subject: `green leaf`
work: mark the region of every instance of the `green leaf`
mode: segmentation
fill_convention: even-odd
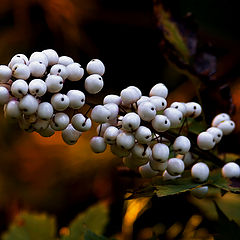
[[[198,135],[200,133],[204,131],[208,128],[207,124],[203,121],[197,121],[196,119],[190,118],[188,119],[189,131],[191,132]]]
[[[31,239],[38,240],[52,240],[56,239],[56,225],[55,218],[49,216],[45,214],[32,214],[25,212],[23,212],[17,216],[14,221],[10,226],[8,230],[2,237],[3,240],[33,240]]]
[[[190,56],[190,52],[184,39],[180,32],[178,27],[176,23],[172,19],[171,13],[170,12],[165,10],[162,4],[155,4],[154,7],[155,14],[157,19],[158,19],[158,24],[159,28],[161,28],[165,39],[175,48],[175,50],[182,59],[183,61],[188,63],[189,61]]]
[[[107,240],[109,239],[103,236],[100,236],[89,230],[88,229],[85,233],[84,238],[84,240]],[[115,239],[110,239],[113,240]]]
[[[69,227],[70,234],[68,236],[64,236],[63,235],[62,240],[81,240],[85,239],[85,233],[89,230],[100,236],[103,232],[105,227],[108,222],[108,209],[104,204],[100,203],[90,207],[84,212],[78,215],[72,222]]]
[[[211,185],[218,188],[228,192],[240,193],[240,183],[239,179],[232,179],[230,180],[222,177],[220,170],[215,170],[211,171],[210,175],[207,181],[203,183],[198,183],[192,180],[190,170],[185,171],[182,177],[172,180],[165,181],[160,177],[156,177],[152,179],[152,183],[149,185],[141,188],[133,192],[127,199],[130,199],[142,197],[151,197],[156,194],[158,197],[162,197],[182,193],[204,185]]]

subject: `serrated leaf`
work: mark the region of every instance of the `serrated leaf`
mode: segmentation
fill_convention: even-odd
[[[162,29],[163,34],[165,39],[175,48],[175,50],[182,59],[185,62],[189,62],[190,52],[184,39],[180,32],[176,22],[173,21],[170,12],[164,9],[163,5],[160,3],[154,5],[154,10],[156,18],[157,16],[158,21],[158,25],[160,29]]]
[[[78,215],[72,222],[69,227],[70,233],[68,236],[63,236],[62,239],[65,240],[83,240],[84,238],[85,233],[89,230],[90,230],[95,233],[95,234],[100,235],[102,234],[106,225],[108,221],[108,209],[105,204],[100,203],[90,207],[84,212]]]
[[[10,226],[8,230],[2,237],[3,240],[32,240],[30,239],[39,240],[52,240],[56,239],[56,223],[55,218],[49,216],[45,214],[32,214],[25,212],[23,212],[17,216],[14,221]]]

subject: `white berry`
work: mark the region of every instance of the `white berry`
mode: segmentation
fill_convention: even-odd
[[[176,138],[174,142],[173,147],[174,151],[176,151],[176,152],[181,154],[185,154],[190,151],[191,144],[188,138],[184,136],[180,136]]]
[[[58,93],[56,94],[54,94],[51,98],[51,103],[54,109],[58,111],[64,111],[69,105],[69,101],[70,103],[68,96],[64,94]]]
[[[150,121],[154,119],[156,115],[156,107],[150,102],[145,102],[141,103],[138,107],[138,114],[141,118],[142,120],[146,121]]]
[[[234,122],[230,120],[225,120],[227,121],[224,121],[218,124],[217,127],[219,129],[223,132],[223,135],[229,135],[235,128],[235,124]]]
[[[157,161],[152,158],[150,158],[150,165],[153,170],[162,172],[167,169],[168,164],[167,160],[166,162],[161,162]]]
[[[139,115],[133,112],[129,113],[128,113],[123,117],[122,122],[122,128],[127,131],[130,131],[131,132],[137,129],[140,125],[141,120],[140,119]]]
[[[153,96],[149,98],[149,101],[154,104],[155,108],[156,106],[156,111],[160,111],[165,109],[167,105],[167,101],[162,97],[157,96]]]
[[[62,137],[63,141],[69,145],[71,145],[76,144],[78,140],[81,135],[81,132],[78,131],[74,128],[73,128],[72,124],[69,124],[66,129],[65,128],[62,132]]]
[[[58,63],[59,56],[58,55],[56,51],[52,49],[47,49],[42,51],[46,56],[48,60],[48,65],[51,66]]]
[[[35,52],[33,53],[32,53],[29,59],[29,63],[36,61],[41,62],[47,67],[48,65],[48,59],[46,55],[47,54],[45,54],[42,52]]]
[[[19,102],[15,100],[12,100],[10,101],[5,105],[4,110],[5,117],[8,118],[15,119],[20,118],[21,114],[19,107]]]
[[[45,94],[47,90],[47,86],[45,82],[43,80],[39,79],[33,79],[29,84],[29,92],[34,96],[40,97],[44,95]]]
[[[136,131],[135,133],[135,137],[138,142],[138,143],[145,144],[150,143],[152,139],[152,133],[150,129],[144,126],[140,126]]]
[[[159,172],[152,169],[149,162],[148,163],[139,167],[139,172],[143,178],[150,178],[156,176]]]
[[[174,108],[166,108],[163,113],[169,120],[170,122],[170,126],[171,128],[175,128],[179,127],[183,118],[183,116],[182,112]]]
[[[4,105],[5,104],[9,101],[10,95],[8,89],[4,87],[0,86],[0,105]]]
[[[113,145],[111,144],[115,144],[116,140],[117,137],[119,133],[119,129],[113,126],[109,126],[104,132],[103,137],[104,137],[104,141],[108,144]]]
[[[56,93],[60,91],[63,87],[63,80],[61,76],[53,75],[48,75],[48,76],[45,81],[47,88],[48,92],[52,93]]]
[[[212,121],[211,125],[214,127],[216,127],[222,122],[226,120],[230,120],[230,116],[226,113],[221,113],[217,115],[216,115]]]
[[[58,60],[58,64],[65,65],[63,66],[68,66],[70,64],[74,63],[73,59],[71,57],[67,56],[60,56]]]
[[[131,150],[133,155],[137,157],[138,158],[147,158],[149,159],[152,154],[151,148],[149,146],[140,144],[138,143],[137,142]]]
[[[200,149],[204,150],[208,150],[212,149],[215,145],[215,141],[213,135],[208,132],[202,132],[198,135],[197,140],[197,144]]]
[[[160,162],[164,162],[168,160],[169,156],[169,147],[166,145],[162,143],[157,143],[156,145],[155,143],[152,149],[152,155],[153,159]]]
[[[131,88],[126,88],[122,90],[120,94],[121,99],[123,104],[126,105],[132,104],[136,102],[140,99],[139,93],[135,90],[137,89]]]
[[[236,178],[240,177],[240,169],[239,165],[234,162],[230,162],[228,163],[227,163],[223,166],[222,171],[222,175],[227,178],[231,178],[235,177]]]
[[[12,71],[8,66],[4,65],[0,65],[0,83],[4,83],[9,82],[7,81],[11,78],[12,74]]]
[[[69,122],[69,118],[67,114],[60,112],[62,113],[56,113],[53,117],[50,123],[51,127],[56,131],[60,131],[65,129],[68,126]]]
[[[29,94],[28,94],[22,98],[19,103],[19,108],[25,115],[29,115],[33,114],[37,111],[38,107],[39,104],[37,99],[31,95]]]
[[[111,94],[106,96],[105,96],[103,100],[103,103],[104,105],[110,103],[114,103],[118,105],[122,104],[121,103],[121,97],[117,95]]]
[[[103,63],[98,59],[92,59],[87,65],[86,69],[89,74],[98,74],[102,76],[103,75],[105,71],[105,67]]]
[[[191,189],[191,194],[195,197],[199,198],[199,199],[203,198],[207,195],[208,191],[208,186],[202,186],[204,187],[199,187],[192,190]]]
[[[168,160],[167,165],[167,169],[168,173],[174,176],[181,174],[184,170],[185,167],[183,161],[180,159],[176,158],[172,158]]]
[[[67,64],[68,78],[71,81],[78,81],[82,78],[84,74],[84,70],[79,63],[72,63],[68,65]]]
[[[36,61],[31,62],[28,66],[30,71],[30,72],[33,77],[42,77],[46,71],[46,67],[45,64],[41,63],[43,62]]]
[[[12,69],[13,65],[17,64],[15,63],[19,63],[23,64],[28,65],[29,62],[27,57],[23,54],[17,54],[13,56],[8,65],[8,67]]]
[[[165,98],[166,98],[168,94],[168,90],[166,86],[162,83],[159,83],[155,85],[155,87],[154,85],[150,91],[149,95],[152,96],[159,96]]]
[[[168,173],[166,169],[165,171],[164,171],[162,176],[164,181],[172,180],[176,180],[174,179],[178,178],[182,176],[180,175],[173,176]]]
[[[91,94],[95,94],[101,91],[103,87],[104,83],[102,77],[100,75],[96,74],[93,74],[89,76],[85,79],[85,84],[84,84],[86,91],[90,93]]]
[[[61,76],[64,81],[68,76],[68,71],[66,67],[64,65],[60,64],[56,64],[52,66],[50,70],[50,74],[53,75]]]
[[[19,79],[27,80],[29,78],[30,74],[30,70],[28,66],[24,64],[17,63],[13,66],[12,71],[12,76]]]
[[[92,110],[91,115],[91,119],[96,122],[99,123],[105,123],[110,119],[111,113],[108,109],[101,105],[96,105]]]
[[[11,86],[11,91],[12,95],[13,95],[17,98],[21,98],[27,94],[28,92],[28,85],[26,81],[24,80],[19,79],[15,81],[14,81]]]
[[[47,102],[43,102],[39,104],[37,112],[37,115],[40,119],[45,120],[49,120],[53,115],[53,108],[51,104]]]
[[[187,112],[187,108],[185,104],[186,103],[180,102],[173,102],[170,106],[171,108],[175,108],[180,111],[182,112],[183,116],[185,116]]]
[[[194,164],[191,170],[191,174],[193,179],[198,182],[203,182],[207,180],[209,175],[209,170],[208,166],[204,163],[203,162],[199,162],[195,164]]]
[[[171,124],[169,120],[166,116],[162,115],[156,115],[154,119],[153,119],[151,123],[153,128],[158,132],[164,132],[170,128]]]
[[[83,114],[79,113],[77,114],[76,114],[72,117],[71,122],[74,128],[79,131],[83,132],[87,131],[91,128],[92,124],[91,120],[90,118],[86,118]]]
[[[80,109],[85,103],[85,95],[82,91],[78,90],[69,90],[67,93],[67,95],[69,99],[70,103],[69,101],[69,107],[73,108],[74,109]]]
[[[223,134],[222,130],[216,127],[211,127],[207,129],[207,132],[211,134],[212,134],[213,137],[215,142],[218,143],[219,143],[223,135]]]
[[[107,145],[106,144],[103,137],[97,136],[93,137],[90,141],[90,146],[93,152],[97,153],[101,153],[105,151]]]
[[[124,149],[130,150],[132,147],[133,149],[133,147],[135,143],[135,139],[133,134],[127,132],[123,132],[119,134],[118,135],[116,140],[116,144],[120,147]]]

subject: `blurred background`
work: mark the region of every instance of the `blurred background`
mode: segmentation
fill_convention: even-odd
[[[85,67],[92,58],[100,58],[107,68],[104,77],[104,90],[91,101],[101,103],[102,96],[109,93],[119,94],[122,89],[130,85],[136,85],[146,96],[154,84],[161,82],[165,83],[169,89],[169,103],[176,100],[181,101],[201,100],[208,124],[217,113],[228,112],[236,123],[236,130],[230,137],[226,137],[221,146],[222,151],[239,154],[240,132],[240,69],[239,62],[240,54],[239,41],[240,37],[237,1],[199,1],[181,0],[177,1],[125,0],[120,1],[102,0],[10,0],[1,0],[0,9],[0,64],[8,64],[12,56],[18,53],[23,53],[30,57],[32,52],[52,48],[60,55],[68,55]],[[193,199],[188,193],[160,199],[155,198],[150,202],[141,202],[132,209],[134,218],[126,219],[127,208],[123,200],[127,189],[135,185],[135,176],[123,170],[121,160],[114,157],[109,151],[98,155],[91,152],[88,140],[96,134],[94,129],[82,135],[77,144],[73,146],[67,146],[58,134],[46,139],[34,133],[30,134],[21,131],[16,124],[5,121],[1,110],[0,119],[0,233],[4,232],[17,214],[23,210],[47,213],[56,216],[58,230],[67,225],[79,213],[96,202],[104,201],[110,209],[110,219],[104,234],[108,236],[114,236],[118,239],[150,239],[155,231],[164,239],[184,239],[184,231],[200,231],[197,239],[213,239],[216,222],[216,213],[209,200],[214,198],[224,209],[228,216],[240,222],[239,202],[239,197],[228,193],[223,198],[213,193],[205,202]],[[188,43],[191,57],[188,63],[175,58],[168,58],[173,52],[169,46],[158,12],[157,4],[162,4],[171,15],[171,19],[180,29]],[[189,76],[192,69],[199,80],[197,85]],[[179,63],[186,67],[185,72],[179,70]],[[141,216],[137,215],[145,208]]]

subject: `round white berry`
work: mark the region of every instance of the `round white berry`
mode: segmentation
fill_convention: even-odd
[[[185,105],[187,109],[186,116],[189,117],[195,118],[199,116],[201,114],[202,110],[201,106],[198,103],[194,102],[187,102],[189,103],[185,103]]]
[[[56,51],[52,49],[47,49],[42,51],[46,56],[48,60],[48,65],[51,66],[58,63],[59,56],[58,55]]]
[[[69,145],[73,145],[76,144],[80,136],[81,136],[81,132],[77,131],[75,128],[73,128],[72,124],[69,124],[66,129],[65,128],[62,132],[62,137],[63,141]]]
[[[98,136],[104,137],[103,136],[106,130],[110,125],[108,122],[107,123],[99,124],[96,130]]]
[[[90,146],[93,152],[97,153],[101,153],[105,151],[107,145],[106,144],[103,137],[97,136],[93,137],[90,141]]]
[[[120,105],[121,103],[121,97],[117,95],[111,94],[106,96],[105,96],[103,100],[103,103],[104,105],[110,103],[115,103],[116,105]]]
[[[156,176],[159,172],[152,169],[149,162],[148,163],[139,167],[139,172],[143,178],[150,178]]]
[[[163,172],[165,169],[166,171],[167,165],[168,167],[168,163],[167,161],[165,162],[161,162],[157,161],[152,158],[150,158],[150,165],[153,170]]]
[[[135,143],[135,139],[133,134],[127,132],[123,132],[119,134],[118,135],[116,140],[116,144],[120,147],[124,149],[130,150],[132,147],[133,149],[133,147]]]
[[[133,155],[137,157],[138,158],[150,158],[150,157],[152,153],[151,148],[149,146],[140,144],[138,143],[137,142],[131,150]]]
[[[12,72],[12,76],[19,79],[27,80],[29,78],[30,74],[30,70],[28,66],[24,64],[17,63],[13,65]]]
[[[4,106],[4,114],[6,118],[16,119],[20,118],[21,114],[19,107],[19,102],[16,100],[11,100],[5,105]]]
[[[98,59],[92,59],[87,65],[86,69],[89,74],[98,74],[102,76],[103,75],[105,71],[105,67],[103,63]]]
[[[69,107],[73,108],[74,109],[80,109],[85,103],[85,95],[82,91],[76,90],[69,90],[67,93],[67,95],[69,99],[70,103],[69,101]]]
[[[164,162],[168,160],[169,156],[169,147],[166,145],[162,143],[158,143],[154,144],[154,145],[152,149],[152,158],[157,161],[160,162]]]
[[[208,186],[202,186],[204,187],[199,187],[192,190],[191,189],[191,194],[195,197],[199,198],[199,199],[203,198],[207,195],[208,191]]]
[[[113,103],[107,103],[109,104],[105,104],[104,107],[109,110],[111,114],[110,115],[109,119],[110,121],[116,119],[118,115],[119,111],[119,108],[117,104]]]
[[[183,116],[182,112],[177,109],[173,108],[166,108],[163,113],[169,120],[170,122],[170,126],[171,128],[175,128],[179,127],[183,118]]]
[[[42,137],[52,137],[50,136],[54,135],[55,131],[50,127],[52,126],[48,126],[48,128],[43,130],[37,131]]]
[[[48,59],[46,55],[47,54],[45,54],[42,52],[35,52],[33,53],[32,53],[29,59],[29,63],[36,61],[41,62],[47,67],[48,65]]]
[[[221,113],[217,115],[216,115],[212,121],[211,125],[214,127],[216,127],[222,122],[226,120],[230,120],[230,116],[226,113]]]
[[[108,109],[101,105],[96,105],[92,110],[91,115],[91,119],[96,122],[99,123],[105,123],[110,119],[111,113]]]
[[[164,181],[173,180],[180,177],[182,176],[180,175],[173,176],[168,173],[166,169],[165,171],[164,171],[162,176]]]
[[[67,114],[63,113],[56,113],[51,120],[50,124],[53,130],[54,129],[55,131],[59,131],[63,130],[68,126],[69,122],[69,118]]]
[[[136,89],[129,87],[131,88],[126,88],[121,91],[120,95],[122,102],[122,104],[127,105],[132,104],[136,102],[140,99],[139,93],[136,90]]]
[[[44,95],[45,94],[47,90],[47,86],[45,82],[43,80],[39,79],[33,79],[29,84],[29,92],[34,96],[40,97]]]
[[[231,120],[225,120],[227,121],[220,122],[217,126],[217,128],[221,130],[224,136],[225,135],[229,135],[235,128],[235,123]]]
[[[25,115],[29,115],[33,114],[37,111],[38,107],[39,104],[37,99],[31,95],[29,94],[25,95],[20,101],[19,104],[19,108]]]
[[[183,116],[185,116],[187,112],[187,108],[185,104],[186,103],[180,102],[173,102],[170,106],[171,108],[175,108],[180,111],[182,112]]]
[[[119,158],[126,157],[130,154],[130,151],[122,148],[115,144],[114,144],[110,146],[111,152],[115,155],[119,157]]]
[[[229,162],[225,164],[222,169],[222,175],[227,178],[231,178],[235,177],[236,178],[240,177],[240,169],[239,165],[234,162]]]
[[[92,123],[90,118],[86,118],[83,114],[79,113],[77,114],[76,114],[72,117],[71,122],[73,127],[77,130],[83,132],[87,131],[91,128],[92,124]]]
[[[151,123],[153,128],[158,132],[164,132],[169,129],[171,124],[169,120],[166,116],[162,115],[156,115],[154,119],[153,119]]]
[[[212,149],[215,145],[215,141],[213,135],[208,132],[203,132],[199,134],[197,138],[197,144],[200,149],[204,150],[208,150]]]
[[[176,151],[178,153],[183,154],[187,154],[185,153],[189,152],[191,145],[190,141],[187,137],[183,136],[180,136],[176,138],[174,142],[173,147],[174,151]]]
[[[211,134],[212,134],[213,137],[216,143],[219,143],[222,138],[223,134],[222,130],[216,127],[211,127],[207,129],[207,132]]]
[[[152,138],[152,133],[150,129],[144,126],[140,126],[136,131],[135,133],[135,137],[138,142],[139,143],[143,144],[147,144],[151,142]]]
[[[89,76],[85,79],[85,84],[84,84],[86,91],[90,93],[91,94],[95,94],[101,91],[103,87],[104,83],[102,77],[100,75],[96,74],[93,74]]]
[[[180,159],[176,158],[172,158],[168,160],[167,165],[167,170],[169,174],[175,176],[180,174],[183,173],[185,167],[183,161]]]
[[[46,71],[46,67],[45,64],[41,63],[43,62],[36,61],[31,62],[28,66],[30,71],[30,72],[33,77],[42,77]]]
[[[156,106],[156,111],[160,111],[165,109],[167,105],[167,101],[163,98],[158,96],[153,96],[149,98],[149,101],[154,104],[155,108]]]
[[[38,107],[37,114],[38,118],[42,119],[43,120],[49,120],[53,115],[53,108],[51,104],[47,102],[44,102],[40,103]]]
[[[72,63],[68,65],[67,64],[68,78],[71,81],[78,81],[82,78],[84,74],[84,70],[79,63]]]
[[[139,106],[142,102],[146,102],[150,100],[150,98],[146,96],[141,96],[141,97],[137,102],[137,106]]]
[[[156,107],[150,102],[145,102],[141,103],[138,107],[138,114],[142,120],[146,121],[150,121],[154,119],[156,115]]]
[[[150,91],[149,95],[152,96],[159,96],[165,98],[166,98],[168,94],[168,90],[166,86],[162,83],[159,83],[155,85],[155,87],[154,85]]]
[[[131,132],[137,129],[140,125],[141,120],[140,119],[139,115],[133,112],[129,113],[128,113],[123,117],[122,122],[122,128],[127,131],[130,131]]]
[[[47,88],[48,92],[52,93],[56,93],[60,91],[63,87],[63,80],[61,76],[53,75],[48,75],[48,76],[45,81]]]
[[[142,95],[142,93],[140,89],[135,86],[131,86],[127,87],[127,89],[131,89],[134,90],[137,95],[137,98],[140,99]]]
[[[61,76],[64,81],[68,76],[68,72],[67,68],[63,65],[59,64],[56,64],[52,66],[50,70],[50,74],[53,75]]]
[[[191,174],[193,179],[198,182],[203,182],[207,180],[209,175],[209,170],[208,166],[204,163],[203,162],[199,162],[195,164],[194,164],[191,170]]]
[[[11,78],[12,74],[12,71],[8,66],[4,65],[0,65],[0,83],[4,83],[9,82],[7,81]]]
[[[12,69],[13,65],[17,64],[15,63],[19,63],[23,64],[28,65],[29,62],[27,57],[23,54],[17,54],[13,56],[8,65],[8,67]]]
[[[21,116],[18,120],[19,127],[23,130],[30,133],[35,131],[35,130],[32,125],[32,123],[25,119],[26,118],[22,116],[22,118]]]
[[[69,105],[69,101],[70,103],[68,96],[64,94],[58,93],[56,94],[54,94],[51,98],[51,103],[54,109],[58,111],[64,111]]]
[[[0,86],[0,105],[4,105],[5,104],[9,101],[10,95],[8,89],[4,87]]]
[[[74,63],[74,61],[71,57],[67,56],[60,56],[58,60],[58,64],[65,65],[63,66],[68,66],[70,64]]]
[[[103,138],[104,136],[104,141],[108,144],[113,145],[111,144],[115,144],[116,140],[117,137],[119,133],[119,129],[113,126],[109,126],[104,132]]]
[[[39,131],[47,129],[50,123],[50,121],[48,120],[37,119],[37,121],[32,124],[32,127],[35,129],[33,130]]]
[[[12,95],[13,95],[17,98],[21,98],[27,94],[28,90],[28,85],[26,81],[24,80],[19,79],[15,81],[14,81],[11,86],[11,91]]]

